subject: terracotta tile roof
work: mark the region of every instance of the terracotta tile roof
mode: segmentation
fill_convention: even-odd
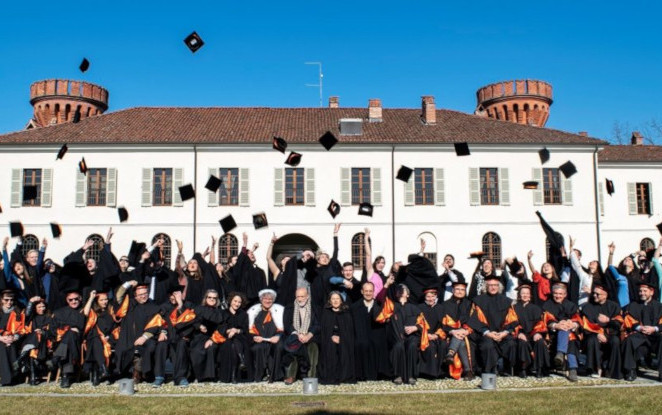
[[[599,162],[662,162],[662,146],[650,145],[609,145],[604,147],[604,149],[599,152],[598,157]]]
[[[606,144],[603,141],[556,130],[515,124],[448,110],[436,110],[437,125],[424,125],[420,119],[420,109],[383,109],[383,122],[367,122],[368,108],[187,108],[139,107],[88,118],[76,124],[68,123],[0,135],[0,144],[117,143],[179,143],[183,144],[242,143],[270,143],[273,135],[279,135],[293,143],[314,143],[325,131],[330,130],[339,137],[341,142],[362,143],[450,143],[457,142],[507,144],[529,143],[534,144]],[[364,118],[362,136],[339,136],[338,126],[340,118]]]

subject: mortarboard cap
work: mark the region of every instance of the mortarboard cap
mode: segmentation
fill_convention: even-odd
[[[88,170],[88,168],[86,162],[84,158],[82,158],[78,165],[79,167],[79,169],[82,174],[86,174]]]
[[[570,160],[559,167],[560,171],[561,170],[567,180],[569,178],[576,173],[577,173],[577,170],[574,164],[573,164]]]
[[[298,153],[294,152],[291,152],[287,158],[285,162],[285,164],[295,167],[299,165],[301,161],[302,155]]]
[[[194,53],[204,45],[204,43],[200,36],[194,31],[184,39],[184,41],[187,46],[191,51],[193,53]]]
[[[485,276],[484,279],[485,281],[492,280],[496,280],[500,282],[501,282],[501,278],[496,274],[495,273],[491,273],[491,274]]]
[[[225,234],[237,227],[237,225],[232,215],[229,215],[224,218],[220,220],[219,221],[220,224]]]
[[[185,288],[185,286],[177,284],[175,284],[168,287],[167,292],[170,295],[174,293],[175,292],[183,292]]]
[[[438,294],[439,290],[439,287],[436,285],[430,285],[423,289],[423,294],[425,294],[429,292],[434,292],[432,293]]]
[[[24,232],[23,225],[19,222],[11,222],[9,223],[10,229],[10,233],[11,237],[17,237],[22,236]]]
[[[68,150],[68,148],[67,144],[63,144],[59,151],[58,152],[56,159],[56,160],[61,159],[63,159],[64,156]]]
[[[213,192],[216,192],[219,188],[221,184],[221,179],[220,179],[213,175],[210,175],[210,176],[205,186],[205,188]]]
[[[51,233],[52,231],[53,238],[59,238],[62,233],[62,229],[60,225],[56,223],[52,222],[51,224],[50,222]]]
[[[332,199],[327,209],[328,211],[334,219],[340,212],[341,208],[339,204],[333,200]]]
[[[146,244],[141,242],[137,242],[133,240],[130,247],[128,256],[128,261],[130,265],[135,267],[139,261],[142,254],[146,248]]]
[[[465,142],[460,142],[462,143],[454,143],[455,151],[457,156],[466,156],[470,155],[469,145]]]
[[[187,184],[178,188],[182,201],[185,201],[190,199],[195,198],[195,192],[193,188],[192,184]]]
[[[284,154],[287,148],[287,142],[282,138],[274,135],[273,140],[273,149],[274,149]]]
[[[398,171],[396,177],[397,179],[408,183],[409,180],[413,172],[414,171],[410,168],[403,165],[402,165]]]
[[[25,185],[23,188],[23,200],[29,201],[30,200],[35,200],[37,197],[37,186],[35,185]]]
[[[0,213],[2,213],[2,207],[0,204]]]
[[[358,215],[368,216],[372,217],[374,208],[370,203],[364,202],[359,205]]]
[[[467,286],[468,284],[464,278],[459,278],[458,280],[450,282],[453,287],[457,285],[462,285]]]
[[[120,222],[126,222],[128,219],[129,215],[127,209],[124,207],[122,206],[117,209]]]
[[[86,58],[83,58],[83,59],[80,65],[79,66],[80,71],[84,73],[85,72],[89,69],[90,63]]]
[[[80,107],[77,107],[72,120],[72,123],[77,123],[80,121],[81,117],[81,111]]]
[[[660,223],[656,225],[657,228],[660,233],[662,234],[662,223]]]
[[[606,181],[606,185],[607,193],[611,196],[615,191],[613,181],[609,179],[605,179]]]
[[[640,280],[642,281],[637,281],[636,284],[638,286],[646,286],[652,289],[652,290],[656,290],[659,288],[656,284],[651,281],[647,280]]]
[[[538,153],[540,158],[541,164],[545,164],[550,158],[550,154],[549,150],[546,147],[538,151]]]
[[[538,189],[539,183],[538,181],[525,181],[527,182],[523,182],[523,188],[531,190],[532,189]]]
[[[485,257],[485,252],[481,251],[473,251],[475,252],[471,252],[469,256],[469,259],[474,258],[481,259],[484,255]]]
[[[327,151],[331,149],[338,141],[338,140],[335,136],[331,131],[326,131],[319,139],[319,141],[322,145]]]
[[[517,274],[518,270],[519,272],[522,267],[521,264],[518,260],[517,257],[514,257],[511,263],[507,263],[507,265],[512,275]]]
[[[264,227],[268,227],[268,223],[266,215],[266,213],[262,212],[253,215],[253,224],[256,230]]]

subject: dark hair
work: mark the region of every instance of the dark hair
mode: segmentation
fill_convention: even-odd
[[[349,308],[345,301],[344,301],[342,296],[340,292],[334,290],[329,293],[325,308],[330,309],[332,308],[330,300],[332,295],[336,294],[340,297],[341,301],[341,304],[339,308],[340,311],[347,311]]]
[[[385,262],[385,257],[380,255],[375,258],[372,265],[373,269],[374,271],[375,269],[377,264],[380,260],[384,260]]]
[[[228,309],[231,302],[234,297],[240,297],[242,303],[240,309],[246,308],[247,304],[247,298],[245,294],[241,292],[236,291],[232,291],[227,297],[227,299]]]
[[[345,261],[342,265],[343,268],[347,266],[352,266],[354,269],[354,264],[352,262],[348,261],[346,263]]]
[[[455,261],[455,259],[453,255],[449,253],[444,255],[444,260],[446,257],[450,257],[453,261],[454,263]]]
[[[396,298],[399,300],[405,292],[406,292],[411,295],[411,290],[404,284],[398,284],[396,290]]]

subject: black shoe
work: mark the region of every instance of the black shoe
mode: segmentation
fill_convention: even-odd
[[[565,355],[561,352],[557,352],[554,358],[554,363],[556,368],[561,370],[565,362]]]
[[[402,385],[403,383],[403,381],[401,377],[396,377],[393,381],[394,384],[398,385]]]
[[[243,353],[239,353],[238,355],[239,361],[239,370],[242,371],[242,372],[247,370],[247,367],[245,363],[245,357]]]
[[[520,370],[520,371],[518,375],[521,378],[527,378],[527,371],[524,369]]]
[[[68,375],[63,375],[61,379],[61,382],[60,387],[63,388],[70,388],[71,384],[71,381]]]
[[[474,376],[473,372],[469,371],[464,374],[462,378],[465,381],[471,381],[475,379],[475,374]]]
[[[30,363],[29,366],[30,370],[29,377],[29,383],[32,387],[33,386],[37,385],[38,383],[36,376],[36,365],[34,359],[30,359]]]
[[[92,384],[92,386],[98,386],[100,383],[98,370],[96,368],[92,368],[90,372],[90,380]]]
[[[454,350],[450,350],[445,357],[445,364],[446,364],[450,365],[454,363],[454,357],[456,353]]]
[[[537,369],[535,375],[536,378],[543,378],[544,376],[543,370],[541,369]]]
[[[637,376],[636,374],[636,370],[629,370],[626,375],[625,378],[625,380],[631,382],[635,380],[636,380]]]
[[[577,370],[575,369],[570,369],[569,371],[568,380],[571,382],[576,382],[578,381]]]

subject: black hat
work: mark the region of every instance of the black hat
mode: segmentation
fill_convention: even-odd
[[[237,225],[235,221],[232,216],[233,215],[229,215],[224,218],[220,220],[219,221],[220,224],[225,234],[237,227]]]
[[[51,231],[54,238],[59,238],[62,233],[62,229],[60,225],[54,222],[52,222],[51,224],[50,222]]]
[[[439,291],[439,287],[436,285],[430,285],[423,289],[423,294],[425,294],[428,292],[433,292],[437,295]]]
[[[84,73],[85,72],[89,69],[90,63],[86,58],[83,58],[83,59],[80,65],[79,66],[80,71]]]
[[[117,208],[117,209],[120,222],[124,222],[128,220],[129,215],[127,210],[125,207],[121,206]]]
[[[550,158],[550,154],[549,150],[546,147],[538,151],[538,153],[540,158],[541,164],[545,164]]]
[[[136,242],[134,239],[131,244],[129,252],[127,256],[128,257],[128,261],[130,265],[135,267],[140,260],[142,254],[146,248],[146,244],[141,242]]]
[[[524,189],[533,190],[538,189],[539,183],[538,181],[525,181],[527,182],[523,182],[523,187]]]
[[[63,144],[59,151],[58,152],[56,159],[56,160],[61,159],[62,159],[68,150],[68,148],[67,144]]]
[[[656,225],[657,228],[660,233],[662,234],[662,223],[660,223]]]
[[[291,334],[285,338],[284,345],[284,349],[289,352],[296,352],[300,348],[302,344],[299,339],[297,334]]]
[[[469,259],[474,258],[480,259],[486,255],[485,252],[481,251],[473,251],[475,252],[471,252],[469,256]]]
[[[22,236],[24,232],[23,225],[19,222],[11,222],[9,223],[10,229],[10,233],[11,237],[17,237]]]
[[[204,45],[204,43],[200,36],[194,31],[184,39],[184,41],[188,48],[194,53]]]
[[[183,292],[186,287],[182,285],[176,284],[169,286],[167,290],[167,294],[171,295],[172,294],[175,292],[180,291],[178,292]]]
[[[23,188],[23,200],[33,200],[37,198],[37,186],[35,185],[25,185]]]
[[[567,161],[567,162],[560,166],[559,169],[561,170],[567,180],[569,178],[576,173],[577,173],[577,170],[575,166],[571,161]]]
[[[341,208],[339,204],[333,200],[332,199],[327,209],[330,214],[331,214],[332,218],[335,218],[340,212]]]
[[[470,151],[469,148],[468,143],[464,142],[459,142],[461,143],[454,143],[455,151],[457,156],[466,156],[470,155]]]
[[[80,107],[77,107],[72,120],[72,123],[77,123],[80,121],[81,117],[81,111]]]
[[[410,168],[403,165],[402,165],[398,171],[396,177],[397,179],[402,181],[405,182],[409,182],[409,180],[414,170]]]
[[[326,131],[319,139],[319,141],[322,145],[327,151],[331,149],[336,143],[337,145],[338,140],[335,136],[331,131]]]
[[[264,227],[268,227],[268,223],[266,215],[266,213],[262,212],[253,215],[253,223],[256,230]]]
[[[274,135],[273,140],[273,149],[274,149],[284,154],[287,148],[287,142],[282,138]]]
[[[210,175],[210,176],[205,186],[205,188],[213,192],[216,192],[219,188],[221,184],[222,180],[213,175]]]
[[[613,181],[609,179],[605,179],[606,181],[606,185],[607,193],[611,196],[615,191]]]
[[[295,167],[299,165],[301,161],[302,155],[296,152],[292,151],[287,158],[285,162],[285,164]]]
[[[641,280],[636,283],[637,286],[646,286],[654,290],[658,289],[659,287],[651,281],[647,280]]]
[[[368,216],[372,217],[374,207],[370,203],[364,202],[359,205],[358,215],[359,214],[360,215]]]
[[[524,288],[529,288],[527,289],[532,290],[532,286],[530,282],[526,281],[524,282],[520,282],[518,286],[515,289],[518,291]]]
[[[513,257],[513,259],[511,263],[507,263],[507,265],[509,269],[512,274],[517,274],[517,273],[522,267],[521,268],[521,264],[518,260],[517,257]]]
[[[192,184],[187,184],[178,188],[182,201],[185,201],[191,199],[195,197],[195,192],[193,188]]]
[[[497,280],[500,282],[501,282],[501,278],[497,275],[494,273],[493,273],[486,275],[484,278],[485,281],[492,280]]]
[[[451,284],[453,287],[457,285],[462,285],[467,286],[468,284],[464,278],[460,278],[456,281],[452,281]]]
[[[0,213],[2,213],[2,207],[0,203]]]
[[[86,174],[88,170],[88,168],[86,162],[84,158],[83,157],[79,163],[78,162],[79,170],[82,174]]]

